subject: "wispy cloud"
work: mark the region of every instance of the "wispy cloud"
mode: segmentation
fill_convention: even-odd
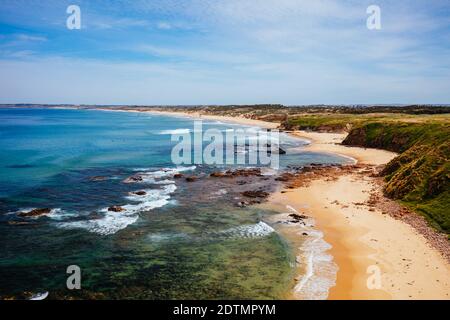
[[[38,97],[77,99],[96,102],[119,103],[233,103],[278,102],[290,104],[307,103],[347,103],[432,102],[441,103],[450,101],[450,35],[449,2],[434,0],[399,1],[377,0],[382,12],[382,30],[373,32],[366,28],[366,7],[374,2],[367,0],[189,0],[81,1],[83,28],[80,32],[71,32],[64,28],[66,1],[42,1],[31,7],[23,1],[4,0],[0,5],[0,21],[14,26],[13,30],[0,31],[6,37],[0,40],[1,66],[11,74],[0,77],[0,81],[10,78],[18,79],[18,74],[45,74],[37,89],[32,89],[31,78],[15,82],[15,86],[0,95],[1,100]],[[63,82],[66,69],[70,71],[77,92],[73,94]],[[37,11],[44,13],[36,17],[32,15]]]
[[[160,29],[164,30],[168,30],[172,29],[172,25],[170,23],[164,22],[158,22],[157,24],[157,28]]]
[[[37,36],[25,34],[20,34],[16,36],[16,37],[18,41],[29,42],[43,42],[47,41],[47,38],[42,36]]]

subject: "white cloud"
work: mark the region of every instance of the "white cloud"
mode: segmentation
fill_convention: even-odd
[[[25,34],[20,34],[16,37],[18,41],[29,42],[43,42],[47,41],[47,37],[29,35]]]
[[[117,18],[102,16],[95,16],[89,17],[89,16],[82,20],[86,23],[84,24],[86,28],[107,29],[116,29],[137,28],[141,28],[148,27],[152,24],[148,21],[143,19]]]
[[[89,29],[132,28],[138,30],[152,30],[154,38],[130,31],[130,38],[122,38],[114,43],[97,39],[103,52],[120,51],[118,55],[129,49],[129,55],[143,57],[152,63],[135,62],[124,53],[122,62],[109,62],[107,54],[104,61],[61,58],[33,58],[29,52],[17,50],[1,56],[28,58],[28,61],[0,60],[0,84],[10,90],[1,90],[0,99],[5,102],[18,97],[43,102],[105,103],[168,104],[219,103],[251,103],[276,102],[290,104],[315,103],[441,103],[450,101],[450,50],[446,44],[450,38],[448,18],[434,14],[429,7],[443,6],[442,2],[431,0],[423,2],[377,0],[382,10],[382,31],[369,31],[366,27],[366,8],[373,1],[345,0],[341,1],[323,0],[138,0],[134,1],[116,0],[106,4],[101,16],[93,14],[83,16]]]
[[[131,63],[127,62],[113,63],[96,60],[84,60],[60,58],[49,58],[24,61],[0,60],[0,85],[3,89],[0,93],[0,103],[26,102],[45,103],[145,104],[158,104],[273,103],[296,104],[321,103],[442,103],[450,101],[450,76],[429,77],[382,74],[350,70],[328,63],[322,65],[296,62],[245,65],[225,70],[217,70],[193,63]],[[410,90],[418,87],[422,90]]]
[[[160,22],[157,24],[157,28],[159,29],[166,30],[172,29],[172,25],[170,23],[164,22]]]

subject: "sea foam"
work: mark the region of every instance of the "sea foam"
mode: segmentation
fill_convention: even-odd
[[[191,130],[189,129],[179,128],[181,129],[165,130],[159,131],[158,134],[163,135],[168,135],[183,134],[187,134],[191,132]]]
[[[162,189],[151,189],[143,190],[147,193],[143,196],[131,195],[125,198],[135,203],[125,205],[121,207],[124,211],[118,212],[111,212],[106,207],[97,212],[102,215],[100,218],[81,221],[65,222],[59,224],[58,227],[66,229],[84,229],[88,231],[102,235],[108,235],[113,234],[136,222],[139,217],[139,213],[162,207],[168,204],[172,194],[177,188],[174,184],[165,185]]]
[[[308,236],[305,240],[300,248],[301,253],[297,258],[298,262],[305,264],[305,272],[300,280],[296,285],[294,289],[295,293],[302,299],[307,300],[322,300],[327,299],[330,288],[334,286],[338,268],[331,255],[327,253],[332,247],[323,238],[323,234],[320,230],[313,229],[314,220],[310,218],[305,221],[305,225],[300,225],[299,228],[302,229],[300,233],[307,232]],[[290,211],[297,212],[294,208],[287,206]]]
[[[216,236],[230,238],[255,238],[264,237],[269,235],[275,231],[274,229],[264,222],[258,222],[260,223],[249,225],[245,225],[232,228],[221,231],[215,233]]]

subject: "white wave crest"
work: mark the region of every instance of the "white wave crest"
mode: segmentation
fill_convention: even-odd
[[[39,293],[32,295],[32,297],[28,300],[34,300],[32,301],[40,300],[44,300],[48,297],[49,293],[50,292],[41,292],[43,293]]]
[[[269,235],[274,232],[274,229],[267,224],[262,221],[253,225],[246,225],[232,228],[222,231],[218,232],[217,235],[222,236],[233,238],[255,238],[264,237]]]
[[[186,134],[191,132],[191,130],[186,128],[178,128],[180,129],[163,130],[158,132],[158,134],[163,135],[167,135],[182,134]]]
[[[57,220],[61,220],[65,218],[74,216],[74,213],[69,212],[61,209],[62,208],[53,208],[55,209],[51,209],[49,213],[39,214],[41,215],[35,216],[31,216],[27,218],[32,219],[38,219],[42,217],[46,217]],[[37,208],[27,208],[25,209],[20,209],[19,211],[13,212],[8,212],[7,215],[14,214],[18,215],[25,212],[30,212],[34,210],[37,210]]]
[[[187,167],[165,168],[164,168],[154,171],[155,169],[147,168],[137,168],[132,171],[137,171],[141,172],[141,175],[146,177],[149,178],[154,178],[159,179],[161,178],[173,176],[175,174],[183,172],[192,171],[196,169],[196,166],[191,166]]]
[[[101,235],[109,235],[117,232],[136,222],[139,217],[139,213],[162,207],[168,204],[171,196],[170,195],[178,188],[173,184],[164,186],[162,189],[154,190],[143,190],[147,193],[143,196],[133,195],[126,197],[127,199],[137,203],[125,205],[121,207],[124,210],[120,212],[113,212],[108,210],[108,208],[104,208],[98,211],[103,216],[98,219],[94,219],[83,221],[68,222],[59,224],[59,228],[70,229],[84,229],[90,232],[97,233]]]
[[[301,248],[302,254],[296,258],[301,263],[305,263],[305,273],[295,287],[294,290],[302,299],[309,300],[322,300],[327,299],[328,295],[329,289],[335,285],[335,281],[338,269],[338,267],[333,260],[333,257],[326,252],[332,247],[323,238],[323,233],[317,230],[311,229],[308,227],[303,227],[307,230],[308,236]],[[313,221],[309,221],[308,225],[313,224]]]

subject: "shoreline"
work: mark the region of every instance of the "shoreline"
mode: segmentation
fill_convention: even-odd
[[[450,272],[449,263],[437,249],[431,246],[425,237],[409,224],[379,210],[366,205],[370,198],[371,193],[375,190],[380,191],[381,185],[376,183],[376,178],[371,177],[371,172],[376,172],[375,168],[386,163],[395,157],[395,153],[382,150],[343,146],[334,144],[345,138],[345,134],[312,133],[299,131],[294,135],[313,141],[305,150],[342,154],[357,159],[361,167],[347,172],[330,173],[313,179],[306,184],[294,189],[286,188],[272,195],[269,200],[269,205],[280,207],[290,205],[302,213],[314,219],[316,228],[324,233],[324,240],[333,247],[329,250],[339,268],[335,286],[330,289],[328,298],[333,300],[352,299],[450,299]],[[368,290],[367,281],[369,277],[368,268],[378,267],[381,272],[381,289]]]
[[[323,233],[323,239],[332,247],[327,252],[332,256],[338,267],[336,285],[329,289],[328,300],[353,299],[450,299],[450,267],[448,262],[438,250],[430,245],[426,238],[410,224],[368,207],[358,206],[354,203],[366,201],[371,191],[375,188],[381,189],[363,168],[360,173],[348,173],[333,179],[323,178],[313,181],[309,185],[293,189],[283,189],[271,195],[265,207],[276,208],[278,212],[284,212],[287,205],[304,214],[305,205],[309,207],[308,214],[315,222],[315,228]],[[347,133],[324,133],[300,131],[287,132],[293,136],[312,142],[303,148],[306,151],[336,154],[354,159],[355,163],[376,167],[383,166],[398,155],[384,150],[344,146],[340,144]],[[279,124],[240,117],[230,117],[176,112],[150,111],[149,113],[184,116],[194,118],[223,121],[247,125],[254,125],[264,128],[277,128]],[[369,290],[367,286],[368,270],[372,266],[380,267],[381,275],[381,288]],[[299,298],[295,293],[288,293],[289,298]],[[286,236],[292,237],[293,233],[289,230]],[[296,280],[301,281],[297,273]],[[334,201],[342,202],[337,205]]]
[[[243,125],[253,126],[257,126],[263,128],[270,129],[274,129],[278,127],[280,123],[275,123],[241,117],[222,116],[214,115],[205,115],[198,113],[178,112],[172,111],[174,112],[168,111],[159,111],[156,110],[152,111],[131,111],[134,112],[141,112],[153,114],[157,114],[171,116],[177,115],[178,116],[192,118],[200,120],[212,120],[225,122]]]
[[[327,252],[332,256],[338,267],[336,283],[329,291],[328,299],[450,299],[450,269],[449,264],[438,250],[430,246],[426,238],[409,224],[368,206],[356,204],[367,202],[372,191],[381,188],[367,170],[367,168],[382,166],[395,157],[395,153],[382,150],[343,146],[339,144],[345,137],[346,133],[324,133],[297,131],[287,133],[312,142],[302,150],[342,155],[354,159],[356,163],[367,166],[353,172],[339,173],[332,177],[319,177],[308,184],[293,188],[285,188],[271,195],[266,205],[275,208],[280,212],[286,212],[286,205],[290,206],[300,213],[305,214],[315,220],[314,228],[323,232],[323,239],[332,246]],[[185,117],[220,121],[272,129],[280,124],[240,117],[232,117],[182,112],[117,109],[87,109],[120,112],[133,112]],[[370,291],[366,284],[368,276],[367,268],[374,265],[379,267],[382,273],[382,288]],[[289,298],[300,298],[293,293]]]

